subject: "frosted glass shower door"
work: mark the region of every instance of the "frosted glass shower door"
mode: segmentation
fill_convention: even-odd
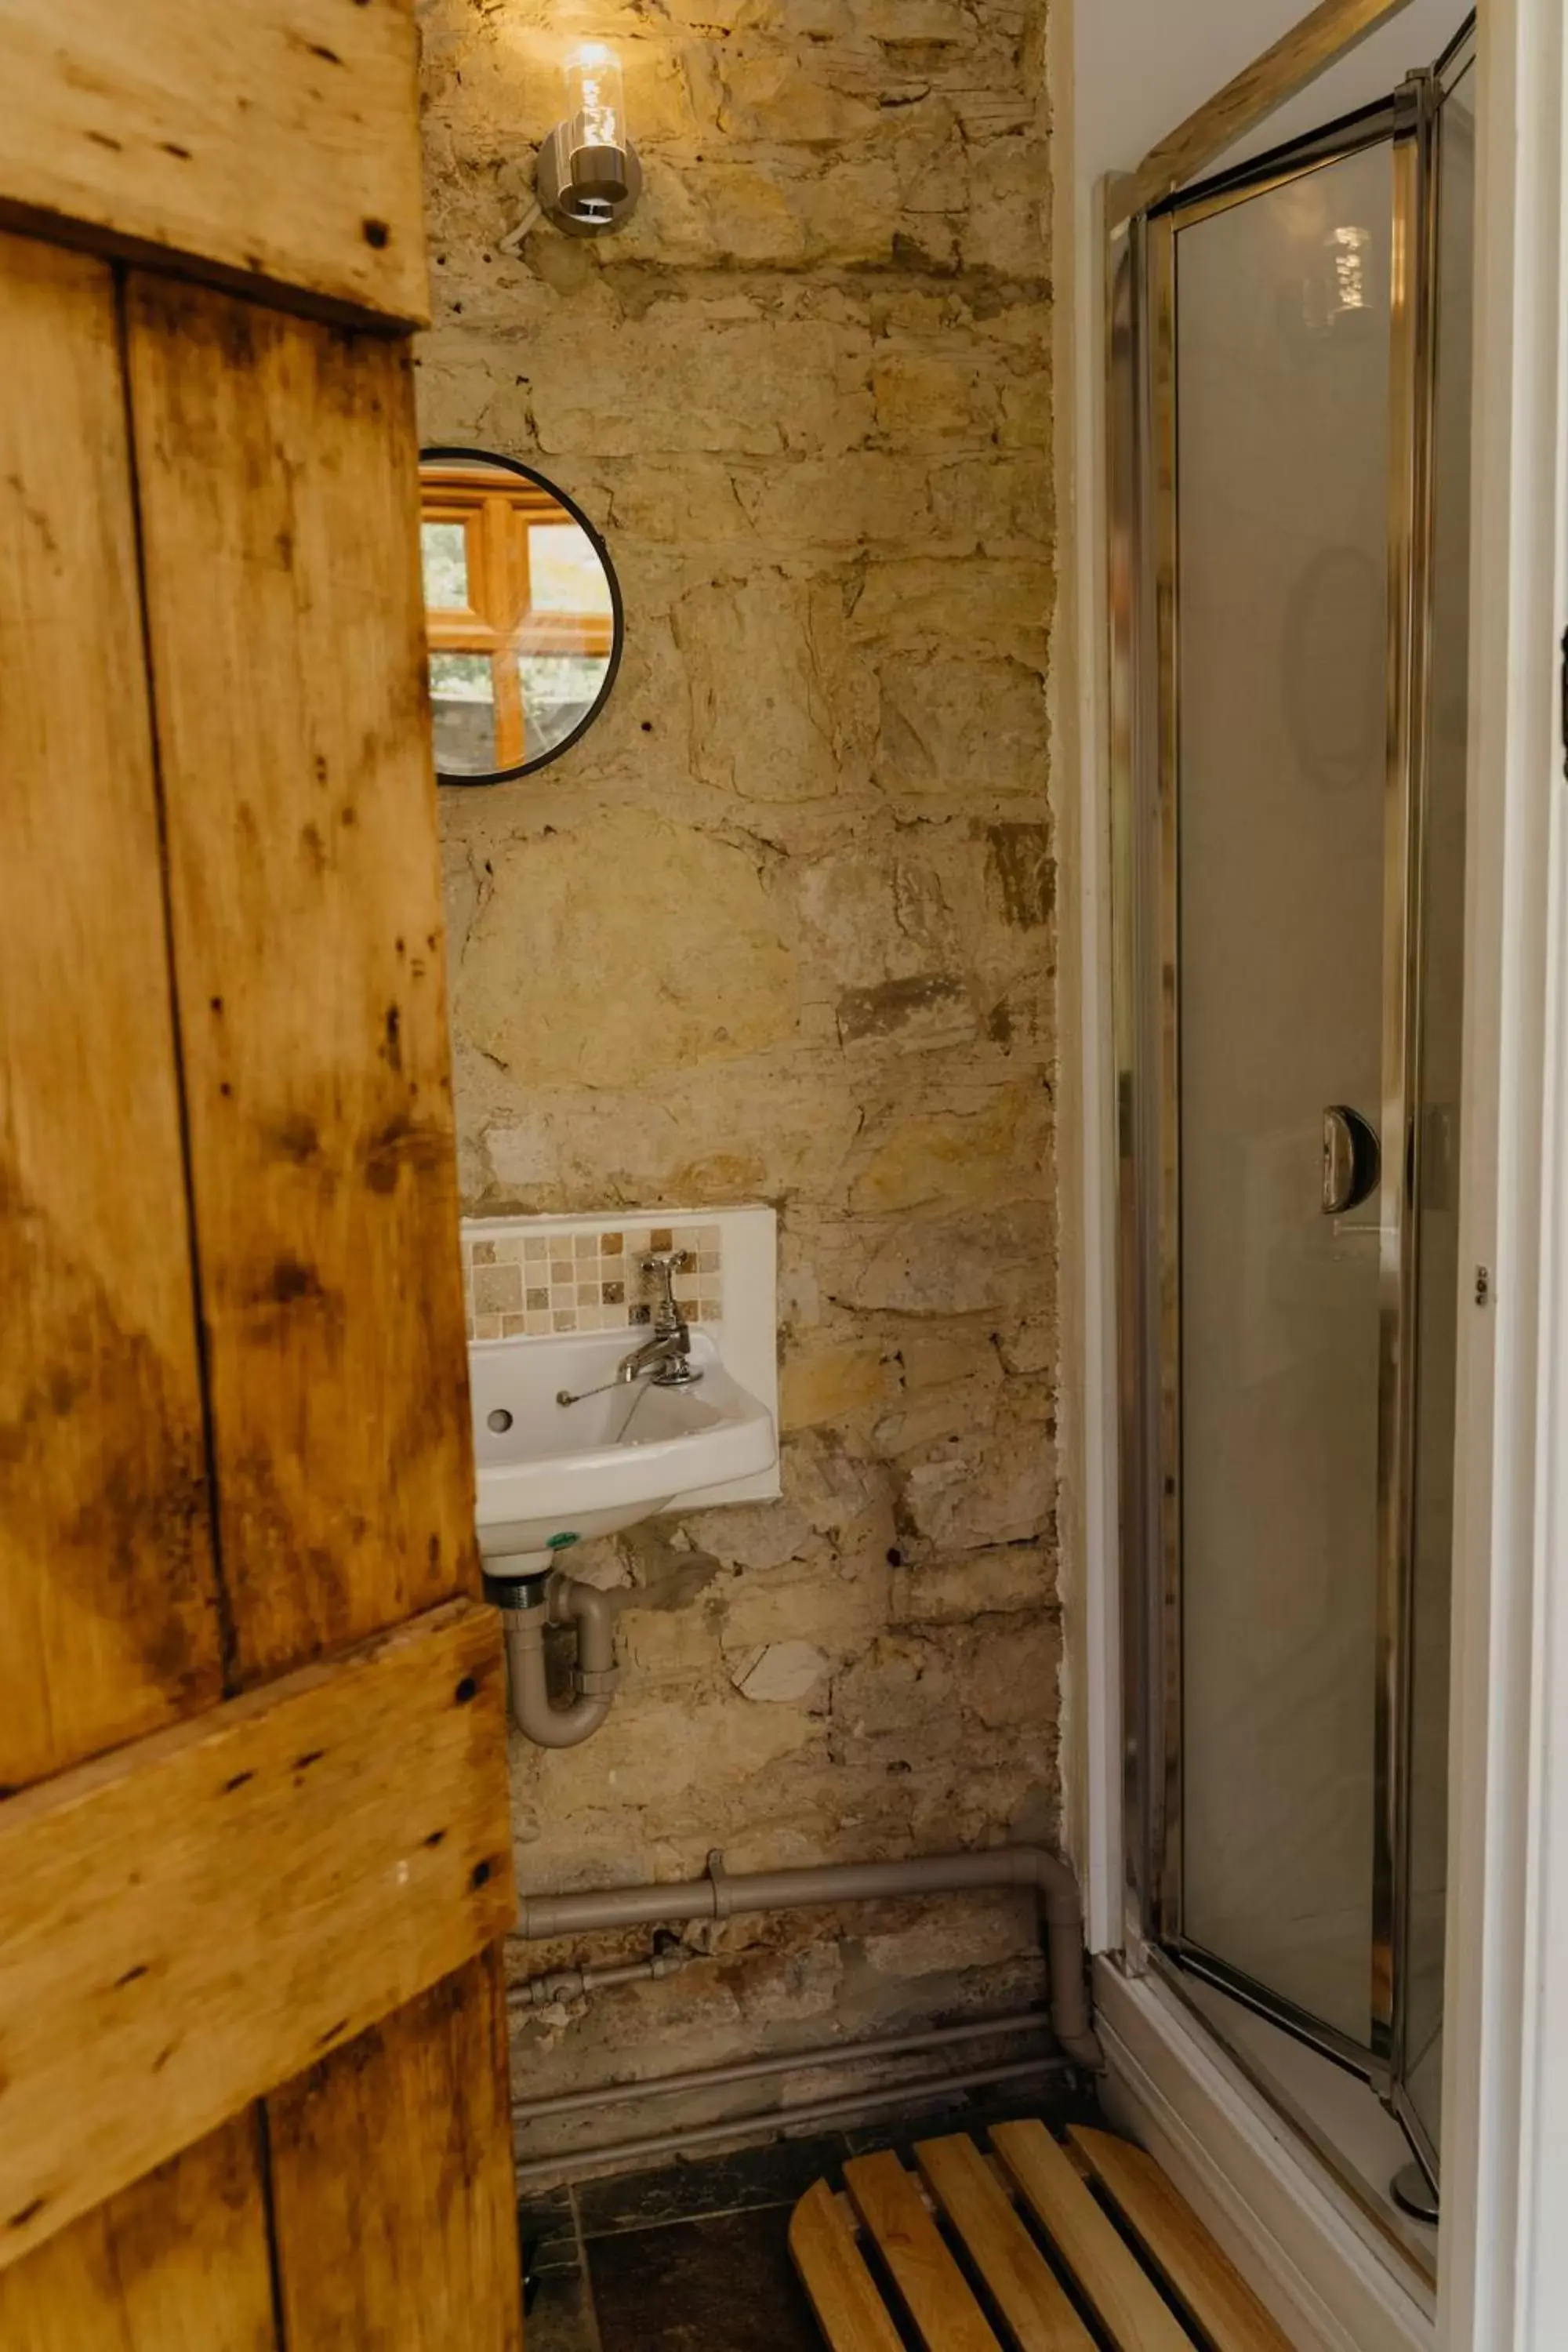
[[[1384,1122],[1393,163],[1386,141],[1179,219],[1171,239],[1173,529],[1168,650],[1175,836],[1174,1193],[1179,1202],[1180,1940],[1361,2052],[1371,2047],[1378,1669],[1380,1210],[1377,1157]],[[1334,1126],[1342,1209],[1325,1213],[1325,1117]]]

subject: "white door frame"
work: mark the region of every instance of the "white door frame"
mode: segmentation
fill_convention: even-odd
[[[1479,47],[1470,754],[1455,1621],[1438,2340],[1447,2352],[1552,2352],[1568,2341],[1568,2000],[1546,1999],[1552,1952],[1568,1957],[1568,1632],[1560,1601],[1568,1569],[1568,1091],[1563,772],[1558,645],[1568,614],[1563,555],[1568,531],[1568,290],[1563,280],[1568,117],[1563,0],[1481,0]]]
[[[1563,0],[1479,0],[1475,436],[1463,1184],[1443,2198],[1436,2340],[1443,2352],[1561,2352],[1568,2344],[1568,785],[1564,785],[1558,646],[1568,619],[1568,63]],[[1058,462],[1076,552],[1076,598],[1058,643],[1082,740],[1062,739],[1081,789],[1063,824],[1078,865],[1076,894],[1064,900],[1064,1055],[1074,1066],[1064,1099],[1079,1120],[1064,1223],[1064,1266],[1081,1269],[1067,1318],[1064,1380],[1080,1570],[1068,1594],[1074,1833],[1097,1949],[1123,1944],[1121,1738],[1112,1378],[1115,1352],[1109,1036],[1103,599],[1102,352],[1099,227],[1079,206],[1058,210],[1058,249],[1073,330],[1058,374],[1074,415]]]

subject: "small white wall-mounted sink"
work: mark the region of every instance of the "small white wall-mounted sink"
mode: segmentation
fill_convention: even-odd
[[[776,1433],[769,1409],[727,1373],[710,1336],[692,1331],[690,1360],[703,1377],[684,1387],[660,1387],[650,1377],[616,1386],[616,1368],[647,1331],[623,1330],[477,1342],[468,1350],[478,1475],[478,1522],[480,1549],[488,1561],[516,1558],[520,1571],[546,1564],[572,1542],[614,1532],[676,1505],[693,1508],[721,1500],[736,1483],[772,1470],[777,1459]],[[583,1400],[565,1406],[557,1402],[563,1390]]]

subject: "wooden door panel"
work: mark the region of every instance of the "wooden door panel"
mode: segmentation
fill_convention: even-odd
[[[0,222],[27,221],[58,247],[0,236],[0,1286],[9,1318],[0,1381],[0,2341],[27,2352],[516,2351],[521,2339],[499,1940],[512,1908],[498,1622],[479,1605],[407,344],[388,328],[424,304],[409,0],[150,1],[0,1]],[[377,332],[321,324],[322,310],[376,318]]]
[[[428,316],[417,123],[416,34],[410,0],[268,0],[226,7],[203,0],[0,0],[0,202],[15,217],[80,238],[85,233],[134,257],[156,247],[163,265],[268,282],[292,302],[306,299],[418,324]]]
[[[504,1985],[499,1944],[268,2100],[273,2200],[286,2340],[292,2352],[521,2352],[522,2335],[508,2095]]]
[[[211,1702],[222,1695],[219,1618],[210,1542],[186,1202],[115,281],[105,263],[29,239],[0,235],[0,308],[6,345],[0,395],[0,858],[6,898],[0,928],[0,1794]]]
[[[0,1879],[6,1919],[0,1964],[0,2267],[456,1968],[508,1927],[514,1913],[504,1754],[504,1667],[495,1612],[461,1600],[389,1633],[344,1659],[317,1664],[24,1793],[0,1808]],[[394,2152],[422,2178],[424,2153],[398,2141]]]
[[[0,2341],[9,2352],[274,2352],[276,2335],[258,2114],[250,2110],[153,2171],[0,2274]]]
[[[438,874],[421,646],[416,447],[407,350],[195,288],[135,276],[129,289],[130,374],[149,586],[148,606],[207,1349],[220,1545],[241,1685],[478,1585]]]

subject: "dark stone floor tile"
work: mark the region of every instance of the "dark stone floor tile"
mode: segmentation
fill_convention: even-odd
[[[783,2205],[595,2239],[588,2249],[603,2352],[822,2352],[822,2341],[786,2248],[788,2208]],[[529,2352],[540,2352],[535,2337],[529,2336]]]
[[[527,2307],[524,2326],[527,2352],[603,2352],[590,2286],[581,2272],[563,2272],[543,2273]]]
[[[847,2146],[840,2134],[777,2140],[764,2147],[700,2158],[636,2174],[579,2184],[577,2197],[583,2233],[586,2240],[723,2213],[793,2205],[815,2179],[837,2173]]]

